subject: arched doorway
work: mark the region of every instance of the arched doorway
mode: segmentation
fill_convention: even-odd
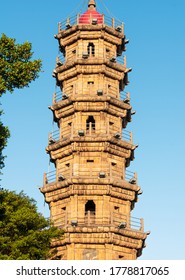
[[[85,223],[88,225],[92,224],[91,225],[95,223],[95,222],[96,206],[93,200],[88,200],[85,205]]]
[[[95,120],[93,116],[89,116],[86,121],[86,128],[87,134],[90,134],[95,133],[95,127],[96,129],[95,124]]]
[[[95,56],[95,47],[93,43],[89,43],[87,48],[88,54],[90,57]]]

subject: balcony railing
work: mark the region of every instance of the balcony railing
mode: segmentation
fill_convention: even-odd
[[[123,130],[118,127],[114,126],[115,127],[111,127],[108,125],[104,127],[100,127],[96,128],[95,123],[91,123],[87,124],[85,128],[81,127],[77,124],[75,124],[69,123],[71,124],[66,126],[62,126],[60,131],[58,130],[49,133],[48,138],[48,144],[50,145],[57,142],[57,141],[67,139],[67,138],[80,137],[86,136],[87,137],[105,137],[109,136],[113,137],[118,140],[123,140],[131,144],[133,143],[133,139],[132,132],[128,131],[124,129]]]
[[[57,142],[57,141],[73,137],[81,136],[98,137],[105,137],[109,135],[115,138],[124,140],[125,141],[132,144],[132,132],[125,130],[122,131],[122,133],[120,133],[116,131],[111,131],[100,129],[84,129],[86,130],[80,129],[69,129],[68,127],[64,127],[66,128],[63,128],[61,134],[61,138],[60,135],[60,131],[58,130],[59,131],[50,132],[48,138],[48,144],[50,145]]]
[[[88,211],[83,214],[85,215],[81,215],[64,211],[63,213],[60,213],[51,217],[51,221],[54,225],[55,226],[61,228],[65,228],[72,225],[72,226],[85,227],[99,227],[101,226],[106,227],[110,227],[130,229],[144,232],[144,223],[143,219],[138,218],[129,216],[124,214],[114,212],[110,212],[105,215],[105,213],[102,213],[102,215],[97,215],[97,213],[93,211]]]
[[[47,173],[44,173],[44,183],[43,181],[44,186],[48,184],[54,184],[58,182],[63,181],[67,179],[75,178],[90,179],[90,178],[95,179],[102,179],[106,178],[123,179],[129,183],[137,185],[138,183],[137,173],[126,170],[125,175],[123,169],[119,167],[110,165],[103,165],[100,167],[98,167],[93,163],[85,164],[77,164],[69,165],[71,164],[66,165],[58,170],[54,170]]]
[[[54,104],[60,101],[68,98],[74,96],[82,97],[89,96],[98,98],[98,96],[100,97],[105,96],[121,100],[127,103],[130,103],[130,93],[128,92],[120,92],[119,88],[108,84],[104,86],[98,84],[91,87],[84,86],[83,82],[81,88],[78,84],[78,88],[76,85],[73,85],[66,87],[63,88],[63,91],[59,90],[53,93],[53,104]],[[96,87],[97,89],[94,88]]]
[[[54,170],[47,173],[44,173],[44,185],[49,184],[55,182],[56,182],[56,170]]]
[[[74,50],[74,52],[67,52],[65,56],[61,53],[56,59],[56,67],[59,67],[63,65],[64,64],[78,63],[82,63],[83,59],[84,61],[88,61],[90,63],[98,62],[99,61],[102,65],[102,62],[107,63],[111,62],[116,64],[117,63],[118,63],[124,67],[126,70],[126,56],[122,55],[123,54],[119,55],[118,53],[111,51],[107,52],[106,50],[102,50],[101,48],[96,48],[98,49],[90,53],[87,49],[87,47],[86,47],[80,51]]]
[[[101,25],[105,25],[115,29],[120,32],[123,33],[124,33],[124,23],[120,21],[110,17],[103,14],[101,16],[100,14],[101,23],[102,21]],[[68,29],[75,25],[79,24],[81,15],[82,14],[78,14],[70,18],[65,19],[58,23],[58,32],[62,32],[60,31]],[[92,25],[92,23],[93,17],[89,22],[90,25]],[[88,17],[88,21],[90,19],[89,15]],[[84,15],[83,16],[84,18]]]

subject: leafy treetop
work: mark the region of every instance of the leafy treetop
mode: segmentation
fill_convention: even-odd
[[[32,45],[28,42],[21,44],[17,44],[15,39],[10,38],[3,34],[0,38],[0,97],[8,91],[12,93],[16,87],[18,89],[28,87],[30,82],[34,81],[38,76],[39,72],[41,71],[42,63],[40,59],[36,60],[31,60],[33,55],[32,49]],[[4,166],[4,157],[2,152],[7,145],[7,141],[10,136],[9,128],[3,124],[0,119],[0,171]],[[4,111],[0,110],[0,118],[3,112]]]
[[[62,231],[50,225],[49,220],[45,219],[41,214],[37,212],[37,209],[35,201],[27,196],[22,192],[18,194],[14,192],[0,189],[0,259],[9,260],[37,260],[46,259],[52,256],[50,254],[50,243],[53,238],[58,238],[62,236]]]
[[[0,96],[7,91],[12,93],[15,88],[23,88],[28,86],[30,82],[37,78],[42,66],[41,60],[35,60],[31,61],[33,52],[31,51],[32,47],[31,43],[27,42],[20,44],[16,44],[16,40],[8,37],[3,33],[0,39]]]

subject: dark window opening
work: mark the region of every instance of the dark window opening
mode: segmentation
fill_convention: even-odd
[[[112,88],[110,84],[108,84],[107,87],[107,93],[110,94],[112,93]]]
[[[118,206],[114,206],[114,210],[117,212],[119,212],[119,207]]]
[[[93,43],[89,43],[88,46],[88,55],[91,56],[95,56],[95,47]]]
[[[95,214],[96,208],[96,206],[93,200],[88,200],[86,204],[85,205],[85,212],[87,215],[88,211],[90,211],[90,212]]]
[[[87,163],[94,163],[94,160],[87,160]]]
[[[70,88],[70,93],[73,94],[74,92],[74,85],[71,85]]]
[[[124,256],[123,255],[119,255],[118,258],[120,259],[124,259]]]
[[[106,57],[109,58],[110,56],[110,49],[106,48]]]
[[[64,208],[61,208],[62,212],[65,212],[66,211],[66,207],[62,207]]]
[[[96,206],[93,200],[88,200],[86,204],[85,205],[85,222],[89,225],[91,225],[95,223],[95,218]]]
[[[94,81],[88,81],[88,89],[90,94],[94,92]]]
[[[87,120],[86,121],[86,128],[87,132],[91,132],[95,131],[95,120],[93,116],[89,116]]]

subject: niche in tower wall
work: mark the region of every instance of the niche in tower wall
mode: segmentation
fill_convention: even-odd
[[[89,57],[90,56],[95,56],[95,45],[93,43],[89,43],[87,49]]]
[[[95,133],[95,120],[93,116],[89,116],[86,121],[86,128],[87,134]]]
[[[89,225],[90,224],[94,224],[95,222],[96,206],[93,200],[88,200],[85,205],[85,223]]]

